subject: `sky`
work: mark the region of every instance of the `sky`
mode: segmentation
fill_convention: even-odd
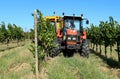
[[[80,14],[83,14],[85,18],[88,18],[90,23],[90,24],[86,26],[88,27],[93,23],[95,25],[99,25],[99,22],[102,21],[109,21],[109,16],[111,16],[120,23],[120,0],[0,0],[0,25],[2,21],[4,21],[6,25],[6,27],[8,23],[15,24],[21,27],[26,31],[29,31],[30,28],[33,28],[34,22],[33,16],[31,15],[34,11],[36,9],[40,10],[43,14],[45,16],[49,15],[47,16],[53,15],[54,10],[56,13],[56,15],[58,15],[62,16],[63,11],[65,14],[66,15],[71,15],[76,14],[74,15],[80,16]]]

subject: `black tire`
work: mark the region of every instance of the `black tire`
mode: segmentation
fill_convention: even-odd
[[[65,57],[69,56],[67,54],[67,51],[65,50],[63,50],[63,56]]]
[[[66,57],[72,57],[74,54],[74,52],[69,50],[63,50],[63,56]]]
[[[81,55],[88,58],[89,56],[89,48],[88,41],[87,40],[83,40],[81,50]]]
[[[58,56],[61,52],[60,46],[60,42],[59,39],[56,38],[53,43],[55,44],[55,47],[51,48],[51,50],[49,56],[52,57]]]

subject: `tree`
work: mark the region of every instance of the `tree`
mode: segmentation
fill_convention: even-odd
[[[30,39],[33,40],[34,38],[34,30],[32,29],[30,29],[29,36],[30,34]]]
[[[53,46],[53,41],[55,38],[55,33],[54,29],[55,31],[54,26],[51,26],[53,25],[49,22],[51,21],[46,20],[45,21],[41,12],[38,12],[39,18],[38,18],[40,22],[38,22],[38,37],[39,41],[38,46],[39,44],[42,48],[42,50],[46,50],[46,53],[47,55],[50,50],[48,49],[51,49]]]
[[[112,46],[117,43],[117,46],[118,58],[120,62],[120,26],[118,22],[114,20],[112,16],[110,16],[109,19],[109,21],[100,21],[99,27],[97,27],[92,24],[89,29],[88,27],[87,30],[87,34],[88,38],[90,38],[92,43],[95,44],[96,44],[100,45],[100,54],[101,52],[101,45],[103,45],[104,45],[105,49],[105,55],[107,58],[107,47],[110,46],[110,54],[112,58]],[[93,44],[93,48],[94,50],[94,46]]]
[[[102,29],[104,30],[102,30],[104,43],[105,49],[105,55],[107,58],[107,48],[109,45],[111,36],[109,32],[109,24],[107,20],[105,23],[104,21],[104,25]]]
[[[95,26],[92,24],[87,34],[89,35],[87,35],[90,40],[91,38],[91,43],[93,43],[93,50],[94,48],[95,40],[94,40],[96,36],[95,35],[94,30],[95,32]]]
[[[115,39],[117,43],[117,47],[118,57],[119,63],[120,61],[120,26],[117,21],[115,22],[116,28],[116,35]]]
[[[103,39],[102,38],[102,34],[101,30],[99,26],[96,26],[92,24],[90,28],[87,28],[87,35],[88,39],[91,39],[91,41],[93,44],[93,50],[94,48],[94,43],[96,46],[96,50],[98,53],[98,45],[100,45],[100,54],[101,52],[101,47]]]
[[[115,27],[115,22],[112,16],[110,16],[109,19],[109,27],[110,39],[110,54],[112,58],[112,47],[115,43],[115,38],[116,34]]]
[[[4,37],[3,38],[2,42],[5,41],[6,41],[7,46],[8,44],[8,40],[7,42],[8,38],[8,34],[7,30],[5,26],[5,24],[6,23],[2,22],[1,29],[1,31]]]
[[[101,45],[103,45],[104,36],[102,30],[103,32],[104,22],[102,21],[100,21],[99,28],[99,33],[100,37],[99,38],[99,43],[100,53],[101,55],[102,51]]]
[[[1,28],[0,29],[0,42],[3,42],[4,40],[4,35]]]
[[[14,24],[13,23],[13,27],[14,31],[12,31],[13,33],[13,39],[17,41],[17,45],[18,43],[18,42],[24,38],[24,32],[22,28],[17,26]]]
[[[96,48],[96,52],[98,52],[98,45],[101,43],[99,43],[101,39],[99,38],[101,38],[100,35],[100,31],[99,27],[96,26],[94,30],[96,31],[93,33],[97,34],[95,35],[95,39],[93,40],[95,40]]]
[[[38,38],[37,36],[38,42],[38,61],[40,66],[40,62],[41,62],[45,59],[45,55],[51,52],[50,51],[49,49],[50,49],[54,46],[53,41],[55,38],[55,34],[54,30],[55,30],[51,23],[47,20],[44,20],[42,13],[39,11],[37,11],[37,18],[38,16],[37,21],[37,32],[38,36],[37,34]],[[35,58],[35,52],[34,45],[30,46],[32,47],[30,50],[33,54]],[[33,33],[33,31],[31,28],[31,33]],[[33,34],[30,35],[33,37]]]
[[[14,30],[12,26],[13,25],[9,23],[7,27],[8,28],[7,32],[8,30],[8,37],[11,41],[13,37],[13,32]]]
[[[17,38],[18,41],[23,39],[24,37],[24,32],[22,28],[17,26],[18,25],[13,24],[13,25],[10,23],[9,22],[6,29],[6,26],[4,22],[2,22],[0,28],[0,42],[4,43],[4,41],[7,45],[8,47],[9,41],[16,40]]]

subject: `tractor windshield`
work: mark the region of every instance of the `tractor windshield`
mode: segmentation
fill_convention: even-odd
[[[66,19],[65,22],[65,28],[74,28],[75,30],[79,30],[80,22],[80,20],[76,20]]]

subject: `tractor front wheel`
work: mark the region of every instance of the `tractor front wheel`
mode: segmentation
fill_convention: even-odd
[[[72,57],[74,54],[75,53],[71,50],[66,50],[68,49],[64,50],[63,51],[63,56],[66,57]]]
[[[81,55],[88,58],[89,56],[89,48],[88,41],[87,40],[83,40],[81,50]]]

